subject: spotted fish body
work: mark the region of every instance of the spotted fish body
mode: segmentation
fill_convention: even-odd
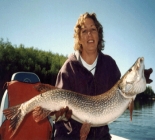
[[[108,91],[100,95],[95,96],[91,96],[85,95],[67,90],[61,89],[55,89],[47,91],[41,94],[36,96],[28,101],[20,105],[4,110],[4,114],[5,114],[7,118],[13,121],[16,117],[20,117],[13,131],[13,136],[20,124],[24,118],[25,115],[32,111],[37,107],[39,106],[45,110],[45,112],[44,117],[48,116],[51,112],[57,111],[64,107],[68,106],[72,111],[72,113],[71,118],[81,123],[87,122],[91,124],[91,127],[103,126],[112,122],[115,120],[124,112],[135,97],[138,94],[142,92],[146,89],[146,81],[144,75],[144,58],[138,58],[136,62],[134,64],[118,82]],[[15,109],[15,107],[17,111],[11,117],[10,114],[11,110]]]

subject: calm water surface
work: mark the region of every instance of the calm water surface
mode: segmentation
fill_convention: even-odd
[[[110,133],[112,134],[124,137],[125,138],[133,140],[155,140],[155,101],[149,100],[150,101],[145,101],[139,100],[141,101],[136,101],[135,104],[133,113],[132,122],[130,120],[130,115],[129,110],[126,110],[122,116],[117,119],[117,120],[110,124],[109,123]]]

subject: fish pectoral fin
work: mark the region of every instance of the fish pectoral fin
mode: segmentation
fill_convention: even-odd
[[[7,109],[6,108],[3,112],[7,119],[10,120],[9,131],[11,131],[12,134],[11,134],[10,138],[14,135],[22,121],[23,121],[24,117],[24,115],[22,115],[20,108],[19,110],[20,105],[12,107],[11,107]]]
[[[33,113],[33,117],[36,122],[38,122],[46,118],[51,112],[51,111],[45,109],[39,106],[40,107],[37,107],[34,109],[32,115]]]
[[[130,119],[132,122],[132,114],[134,107],[134,100],[132,99],[129,105],[130,115]]]
[[[80,131],[80,140],[86,140],[87,138],[87,136],[89,133],[91,125],[91,124],[86,122],[84,123],[83,123],[81,128]]]

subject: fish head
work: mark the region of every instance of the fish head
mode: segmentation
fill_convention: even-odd
[[[119,85],[119,89],[123,92],[121,93],[125,95],[124,96],[129,98],[134,96],[145,91],[146,87],[146,80],[144,74],[144,67],[145,69],[144,62],[144,58],[142,57],[138,58],[137,60],[134,64],[125,74],[121,79]]]

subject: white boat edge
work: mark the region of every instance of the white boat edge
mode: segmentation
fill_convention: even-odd
[[[112,138],[111,140],[130,140],[119,136],[118,136],[111,134],[110,134]]]

